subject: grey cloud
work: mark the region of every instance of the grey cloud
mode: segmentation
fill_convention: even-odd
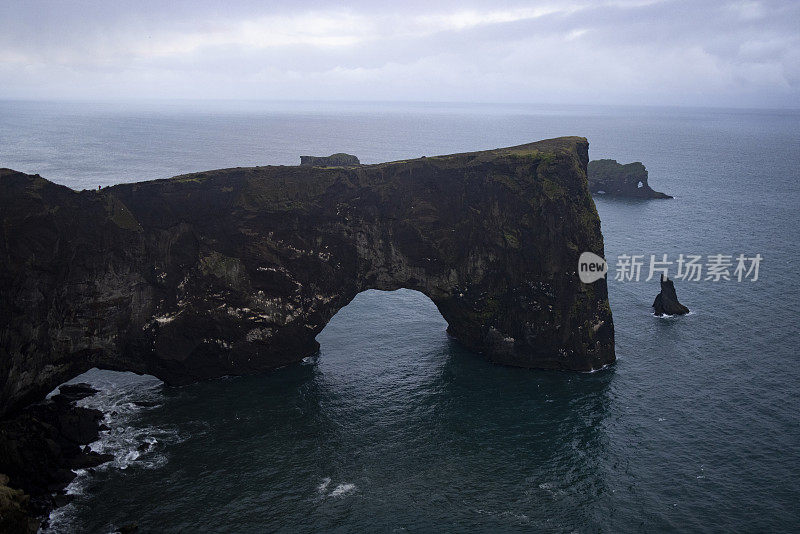
[[[228,6],[199,2],[141,2],[131,9],[107,2],[9,2],[0,7],[0,97],[79,98],[179,97],[214,98],[460,100],[483,101],[664,104],[798,107],[800,103],[800,5],[790,1],[691,2],[682,0],[593,2],[587,0],[546,4],[499,2],[419,2],[385,5],[370,2],[345,6],[323,2],[284,3],[240,2]],[[530,10],[551,6],[555,11],[542,14]]]

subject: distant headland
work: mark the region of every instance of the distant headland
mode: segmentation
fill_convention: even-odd
[[[300,156],[301,162],[301,166],[320,166],[324,167],[347,166],[355,166],[360,165],[360,161],[356,156],[344,153],[338,153],[323,157],[317,156]]]
[[[621,164],[611,159],[591,160],[588,165],[588,176],[590,192],[595,193],[626,197],[660,199],[672,199],[672,196],[653,190],[648,183],[648,172],[642,162],[635,162],[627,164]]]

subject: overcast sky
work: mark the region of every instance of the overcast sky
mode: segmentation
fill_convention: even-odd
[[[0,2],[0,98],[89,99],[148,98],[323,100],[373,100],[606,104],[705,105],[747,107],[800,107],[800,1],[758,0],[715,1],[647,0],[508,2],[501,0],[359,2],[346,5],[324,1],[288,2],[174,2],[170,0],[123,2],[4,1]]]

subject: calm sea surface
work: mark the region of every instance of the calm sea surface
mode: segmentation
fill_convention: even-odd
[[[104,390],[86,403],[106,411],[111,432],[93,447],[114,453],[117,459],[91,476],[83,473],[70,488],[76,500],[52,514],[52,532],[106,532],[135,521],[143,532],[517,532],[797,531],[800,527],[800,368],[798,364],[800,209],[800,112],[623,108],[342,104],[94,104],[0,102],[0,166],[37,174],[79,190],[223,167],[298,163],[300,154],[355,153],[365,163],[513,145],[562,135],[588,136],[591,157],[644,162],[653,187],[677,197],[666,201],[596,199],[612,271],[608,289],[616,325],[618,363],[592,375],[494,367],[466,351],[445,335],[446,324],[428,298],[414,291],[363,292],[320,333],[321,353],[316,359],[260,376],[216,380],[172,389],[149,377],[94,371],[81,376]],[[676,260],[679,254],[763,255],[758,282],[677,282],[678,295],[693,313],[685,317],[658,319],[649,310],[659,283],[646,281],[650,253]],[[618,255],[646,255],[640,282],[612,280]]]

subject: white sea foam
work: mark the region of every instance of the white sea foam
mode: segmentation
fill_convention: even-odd
[[[506,519],[510,519],[514,521],[514,522],[529,523],[530,519],[528,515],[522,513],[518,513],[508,510],[500,512],[496,512],[491,510],[481,509],[475,509],[474,511],[479,514],[484,515],[488,515]]]
[[[509,511],[504,511],[500,513],[501,518],[502,517],[513,519],[514,521],[526,523],[530,521],[530,519],[528,515],[521,513],[519,513],[508,510]]]
[[[324,497],[340,497],[351,493],[356,490],[356,484],[345,482],[338,484],[329,493],[328,490],[331,484],[331,478],[325,477],[317,487],[317,492]]]
[[[538,485],[539,489],[540,489],[555,497],[564,495],[567,493],[563,488],[559,488],[557,484],[553,483],[545,482]]]
[[[139,426],[136,421],[141,412],[159,408],[163,400],[163,383],[152,377],[142,377],[127,373],[116,373],[92,370],[71,381],[88,383],[99,391],[94,395],[78,401],[77,405],[100,410],[104,415],[102,423],[109,429],[99,432],[99,439],[88,446],[95,452],[113,455],[114,460],[96,467],[92,471],[104,471],[110,469],[126,469],[133,465],[150,470],[161,466],[168,460],[160,444],[181,442],[184,438],[174,429],[151,426]],[[77,510],[74,502],[51,511],[48,528],[42,530],[42,534],[70,531],[74,529],[73,520]],[[85,493],[92,476],[88,470],[75,470],[77,476],[64,490],[78,499]]]
[[[75,504],[70,503],[54,510],[50,513],[47,527],[39,529],[39,534],[60,534],[66,532],[71,532],[75,530],[73,525],[76,512]]]
[[[652,316],[659,319],[666,320],[670,320],[677,319],[690,316],[695,315],[695,312],[690,310],[687,314],[677,315],[670,315],[666,314],[662,315],[656,315],[655,313],[651,313]]]
[[[334,490],[330,492],[329,496],[333,497],[337,497],[345,495],[353,492],[356,488],[355,484],[349,483],[343,483],[337,485]]]
[[[105,414],[103,422],[110,429],[100,433],[100,439],[89,445],[94,452],[110,454],[114,455],[114,461],[99,467],[101,469],[111,467],[125,469],[134,464],[146,468],[154,468],[162,465],[167,459],[157,445],[161,443],[175,443],[183,440],[176,430],[151,426],[140,426],[136,424],[137,415],[143,411],[157,409],[163,401],[162,383],[151,377],[140,377],[120,376],[115,373],[103,373],[88,382],[100,391],[94,395],[78,401],[80,405],[100,410]]]
[[[606,370],[607,369],[612,365],[613,365],[613,361],[612,363],[605,364],[598,368],[594,368],[587,371],[583,371],[584,374],[591,374]],[[615,359],[619,360],[619,356]]]
[[[75,505],[71,502],[59,508],[54,509],[49,515],[47,527],[40,529],[39,534],[56,534],[74,531],[74,519],[77,511]],[[85,494],[91,476],[86,469],[75,469],[76,476],[65,489],[66,494],[77,498]]]

